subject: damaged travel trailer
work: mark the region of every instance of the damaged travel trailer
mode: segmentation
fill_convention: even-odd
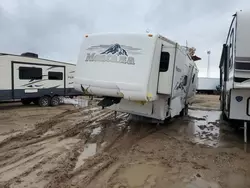
[[[184,114],[190,101],[196,92],[198,71],[195,61],[201,59],[191,53],[189,53],[190,49],[182,46],[158,34],[152,34],[144,33],[140,34],[132,33],[105,33],[103,34],[96,34],[86,35],[81,48],[78,61],[76,67],[76,71],[74,83],[76,91],[82,91],[85,95],[100,96],[104,98],[99,104],[104,107],[107,107],[115,111],[126,112],[133,115],[156,120],[161,122],[168,118]]]
[[[229,29],[225,44],[224,43],[219,67],[220,69],[220,82],[222,90],[220,98],[221,104],[221,111],[222,109],[224,119],[236,120],[249,121],[250,119],[250,39],[249,35],[250,29],[249,25],[250,17],[250,12],[239,11],[234,15]]]
[[[32,102],[41,106],[56,106],[60,103],[59,98],[61,96],[77,96],[82,94],[76,91],[73,86],[73,82],[75,71],[76,66],[73,64],[50,60],[38,58],[38,55],[33,53],[28,52],[23,54],[19,55],[0,53],[0,101],[21,100],[23,104],[29,104]]]

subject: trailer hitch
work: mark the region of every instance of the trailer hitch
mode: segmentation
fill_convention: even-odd
[[[111,97],[106,97],[96,105],[101,106],[104,108],[104,107],[108,107],[114,104],[118,104],[121,100],[121,98]]]

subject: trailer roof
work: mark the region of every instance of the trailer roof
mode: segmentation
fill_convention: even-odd
[[[4,53],[0,53],[0,56],[12,56],[26,58],[36,59],[48,61],[60,63],[64,64],[75,65],[74,63],[65,62],[61,61],[59,61],[48,59],[43,58],[35,57],[24,56],[16,54]]]

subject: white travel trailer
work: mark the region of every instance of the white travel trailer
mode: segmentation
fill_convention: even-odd
[[[104,107],[108,107],[115,111],[126,112],[136,116],[140,116],[162,122],[167,118],[173,117],[177,115],[185,113],[191,98],[195,95],[197,82],[198,69],[193,59],[197,56],[190,56],[187,49],[168,39],[158,34],[151,34],[145,33],[141,34],[131,33],[106,33],[102,34],[96,34],[86,35],[81,48],[77,65],[74,84],[77,91],[81,91],[86,94],[105,97],[99,104]]]
[[[75,90],[74,91],[73,82],[76,65],[72,64],[49,60],[38,58],[38,55],[33,53],[24,53],[20,55],[17,55],[0,53],[0,101],[6,101],[18,99],[22,99],[21,100],[23,104],[29,104],[32,102],[41,106],[49,106],[47,105],[55,106],[59,104],[59,96],[76,96],[81,94]]]
[[[219,92],[220,80],[220,78],[204,77],[198,77],[198,81],[197,92],[198,93],[215,94]]]
[[[250,18],[250,12],[239,11],[234,15],[229,29],[225,44],[223,46],[220,63],[220,82],[222,90],[220,98],[221,104],[221,109],[223,113],[223,117],[226,119],[233,120],[250,121],[250,38],[249,34],[250,30],[249,24]]]

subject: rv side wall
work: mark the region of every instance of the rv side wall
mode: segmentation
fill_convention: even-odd
[[[238,12],[237,15],[237,27],[236,26],[236,22],[232,25],[234,25],[234,31],[237,28],[237,32],[233,32],[236,34],[236,39],[237,43],[234,44],[237,44],[236,57],[244,57],[246,60],[246,57],[249,61],[250,55],[250,47],[249,49],[250,41],[249,33],[250,27],[249,25],[250,11],[246,12],[242,11],[244,12]],[[243,61],[245,61],[244,59]]]
[[[202,90],[215,91],[217,86],[219,86],[220,83],[218,82],[220,81],[219,78],[207,78],[199,77],[198,80],[198,86],[197,90]]]
[[[171,115],[172,117],[179,114],[184,107],[187,93],[186,88],[187,90],[188,80],[188,76],[192,76],[190,75],[188,75],[189,67],[189,61],[190,61],[185,53],[178,47],[177,51],[176,52],[176,56],[174,72],[173,81],[173,85],[171,99],[172,97],[171,104]]]
[[[199,71],[195,63],[194,64],[194,68],[192,78],[191,84],[192,84],[189,91],[190,92],[189,97],[193,97],[196,93],[198,85],[198,75]]]
[[[242,11],[244,12],[238,12],[236,18],[237,24],[235,35],[236,40],[233,44],[233,49],[231,50],[235,51],[235,63],[233,67],[234,69],[235,74],[234,79],[234,88],[250,88],[250,40],[249,35],[250,27],[249,25],[250,11],[246,12]]]
[[[79,95],[83,93],[81,92],[79,92],[75,90],[74,86],[74,82],[75,70],[76,66],[74,65],[66,65],[66,75],[65,77],[66,81],[65,83],[66,91],[65,95]]]
[[[12,99],[11,81],[11,63],[6,56],[0,56],[0,100],[8,100]]]
[[[62,97],[65,93],[65,66],[51,65],[32,64],[28,64],[21,62],[12,62],[13,66],[13,75],[14,97],[15,99],[26,98],[40,97],[46,95],[62,95]]]
[[[250,119],[250,93],[248,89],[232,89],[230,93],[231,93],[230,95],[229,114],[229,119],[233,119],[240,120],[249,121]]]
[[[74,83],[73,83],[75,71],[75,65],[71,64],[40,59],[36,58],[32,58],[20,56],[10,55],[4,55],[0,57],[0,73],[1,80],[6,80],[0,83],[0,100],[21,99],[29,98],[30,99],[38,98],[46,95],[51,97],[55,95],[60,96],[76,96],[81,94],[74,89]]]

